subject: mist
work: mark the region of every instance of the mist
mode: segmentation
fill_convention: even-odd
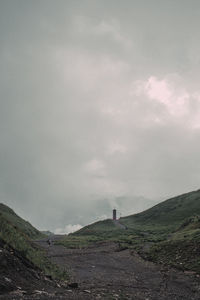
[[[2,0],[0,4],[0,132],[1,136],[0,161],[0,199],[39,229],[49,229],[58,233],[68,232],[100,219],[110,217],[115,207],[122,216],[136,213],[170,197],[199,188],[200,116],[199,64],[200,60],[199,16],[200,2],[195,0],[157,1],[91,1],[51,1]]]

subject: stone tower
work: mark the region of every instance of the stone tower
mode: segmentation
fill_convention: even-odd
[[[117,212],[116,214],[116,209],[113,209],[113,220],[116,220]]]

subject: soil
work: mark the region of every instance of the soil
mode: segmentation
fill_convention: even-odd
[[[62,246],[52,244],[48,244],[46,238],[36,242],[42,247],[46,249],[48,257],[62,268],[70,273],[70,282],[64,285],[60,285],[50,280],[42,278],[32,280],[33,287],[28,290],[26,285],[21,284],[21,289],[25,290],[25,293],[20,293],[20,289],[4,292],[0,299],[73,299],[77,300],[86,299],[123,299],[146,300],[200,300],[200,278],[198,274],[179,271],[156,265],[150,262],[144,260],[135,252],[131,253],[128,249],[121,251],[117,243],[105,242],[97,243],[85,249],[67,249]],[[38,280],[38,285],[36,290],[35,282]]]

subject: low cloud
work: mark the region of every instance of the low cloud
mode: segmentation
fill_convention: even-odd
[[[189,111],[189,102],[192,96],[184,87],[177,85],[177,81],[174,75],[172,77],[169,75],[164,78],[159,79],[159,78],[155,76],[151,76],[145,81],[138,80],[134,82],[133,88],[131,94],[138,96],[144,96],[149,99],[154,100],[163,105],[167,109],[168,113],[176,117],[178,116],[182,116],[186,115]]]
[[[0,133],[1,137],[0,174],[0,192],[2,201],[13,208],[16,212],[39,228],[47,228],[58,233],[69,233],[93,221],[98,220],[98,216],[111,216],[114,205],[123,215],[136,212],[155,204],[155,199],[163,200],[167,197],[199,188],[200,118],[199,57],[199,11],[200,3],[192,5],[183,1],[180,15],[180,1],[160,1],[147,7],[146,1],[127,1],[125,7],[122,1],[116,5],[115,1],[82,1],[77,5],[76,1],[22,1],[20,7],[17,1],[0,1],[1,38],[0,49],[0,63],[1,67],[0,84]],[[193,22],[184,22],[192,17]]]
[[[59,228],[55,229],[54,233],[57,234],[67,234],[72,233],[81,229],[83,227],[79,224],[73,225],[71,224],[66,225],[64,228]]]

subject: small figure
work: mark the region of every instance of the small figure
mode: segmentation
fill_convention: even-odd
[[[48,239],[47,242],[50,247],[52,244],[52,243],[51,239]]]

